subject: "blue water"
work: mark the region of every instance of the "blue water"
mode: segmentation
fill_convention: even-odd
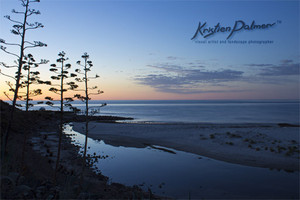
[[[100,115],[111,115],[127,117],[132,117],[135,121],[162,122],[186,122],[221,123],[288,123],[299,124],[299,100],[217,100],[151,100],[147,101],[143,100],[119,101],[90,101],[90,106],[95,109],[103,103],[107,103],[107,106],[100,108]],[[78,101],[74,101],[73,105],[80,109],[84,110],[84,106],[82,102]],[[54,109],[47,106],[41,105],[47,109]],[[33,109],[38,109],[42,106],[37,106]]]
[[[251,167],[228,163],[189,153],[168,149],[175,153],[171,153],[149,147],[141,148],[126,147],[122,146],[118,147],[106,144],[104,141],[98,141],[88,138],[88,154],[93,155],[93,154],[108,157],[100,160],[94,164],[102,174],[109,177],[111,182],[118,182],[129,186],[138,185],[145,190],[151,189],[152,192],[158,195],[182,199],[205,199],[209,198],[220,199],[240,199],[244,198],[257,199],[297,199],[299,196],[299,172],[291,172],[272,170],[264,168]],[[72,139],[74,144],[79,145],[83,148],[85,136],[83,134],[73,131],[71,126],[67,125],[65,131]]]

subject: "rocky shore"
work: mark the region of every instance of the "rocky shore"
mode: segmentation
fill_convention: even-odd
[[[59,113],[47,111],[31,111],[27,113],[17,109],[9,138],[6,154],[1,164],[1,199],[153,199],[157,198],[152,193],[143,191],[138,186],[129,187],[116,183],[109,183],[108,178],[100,174],[95,174],[90,167],[86,167],[82,176],[83,158],[78,155],[78,148],[72,145],[69,138],[64,137],[62,144],[61,160],[56,182],[54,182],[54,170],[57,150],[54,148],[58,142]],[[12,108],[6,102],[0,101],[1,113],[1,140],[8,124],[9,114]],[[89,120],[108,122],[113,122],[117,120],[128,120],[127,118],[113,117],[109,116],[107,117],[93,117]],[[67,113],[65,121],[84,121],[83,117],[73,115],[72,113]],[[38,143],[39,148],[36,147]]]

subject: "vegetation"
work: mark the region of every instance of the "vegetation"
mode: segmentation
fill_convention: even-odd
[[[99,90],[97,86],[91,87],[88,86],[88,81],[91,79],[96,78],[100,78],[98,77],[100,76],[96,75],[93,77],[89,77],[88,74],[89,70],[90,72],[93,65],[91,60],[89,60],[89,56],[86,52],[81,56],[83,59],[83,63],[80,62],[82,61],[77,61],[77,64],[83,68],[83,72],[79,69],[74,70],[79,74],[83,76],[82,78],[76,78],[76,81],[80,83],[81,82],[85,83],[84,84],[84,90],[80,90],[84,92],[84,95],[78,94],[77,94],[73,96],[77,98],[84,102],[85,102],[85,114],[86,118],[85,125],[85,142],[83,155],[84,161],[83,167],[82,171],[84,171],[87,151],[88,132],[89,114],[89,104],[90,96],[93,95],[103,94],[103,91]],[[98,89],[97,92],[92,92],[90,93],[91,90],[96,90],[94,89]],[[107,104],[102,104],[103,107]]]
[[[39,76],[40,72],[38,71],[32,71],[32,68],[37,68],[40,64],[44,64],[48,63],[48,60],[41,60],[41,62],[37,63],[31,54],[29,54],[24,58],[25,60],[25,64],[23,67],[24,70],[28,72],[27,73],[26,80],[21,83],[24,88],[25,86],[26,90],[24,97],[23,97],[26,102],[26,111],[28,111],[31,106],[32,108],[33,104],[29,102],[33,100],[34,99],[30,99],[35,96],[42,95],[42,91],[41,89],[37,89],[31,90],[30,89],[31,84],[46,84],[50,85],[52,83],[49,81],[42,81]],[[39,102],[42,103],[44,102]]]
[[[19,90],[17,98],[18,101],[25,101],[25,110],[28,111],[30,107],[34,105],[30,102],[33,100],[32,97],[42,95],[42,90],[40,89],[33,89],[32,91],[30,85],[35,84],[51,84],[51,82],[49,81],[42,81],[39,76],[40,72],[38,71],[32,71],[32,68],[36,68],[41,64],[45,64],[49,61],[45,60],[41,60],[40,62],[36,62],[32,55],[29,54],[25,56],[24,55],[24,59],[23,70],[28,72],[24,75],[26,76],[21,75],[22,81],[20,84],[20,89],[24,88],[26,90],[24,91]],[[14,84],[8,81],[6,82],[9,87],[9,91],[4,93],[8,99],[12,101],[10,93],[8,93],[11,92],[15,93],[15,89]],[[19,103],[15,106],[21,107],[23,106]],[[15,80],[16,80],[16,77],[9,77],[11,78]],[[40,104],[44,102],[36,102]]]
[[[13,124],[9,141],[7,148],[9,161],[5,163],[1,163],[1,199],[149,199],[149,193],[143,192],[139,187],[127,187],[123,185],[110,182],[107,177],[100,174],[94,174],[91,168],[86,168],[84,177],[86,177],[83,182],[80,179],[80,169],[84,159],[78,155],[78,148],[70,143],[68,138],[63,137],[62,149],[64,149],[64,163],[57,172],[57,180],[55,184],[53,180],[55,161],[55,154],[50,157],[51,153],[55,151],[56,145],[47,146],[47,141],[51,142],[51,138],[59,125],[59,119],[60,113],[56,111],[43,112],[39,111],[32,111],[26,112],[16,108],[15,121],[17,121],[17,125]],[[1,118],[1,131],[5,130],[7,125],[8,119],[12,106],[0,100]],[[28,132],[28,138],[39,138],[38,143],[24,141],[24,130],[32,127],[32,131]],[[33,149],[33,145],[35,148],[50,149],[47,153],[49,157],[45,156]],[[69,117],[74,116],[72,120],[76,120],[75,114],[66,112],[65,116]],[[24,149],[27,155],[22,160]],[[44,130],[48,131],[41,134]],[[24,148],[22,145],[24,143]]]
[[[59,140],[58,147],[56,164],[55,171],[54,180],[56,180],[56,176],[59,165],[61,150],[61,148],[63,129],[64,105],[73,108],[73,106],[69,103],[74,100],[70,97],[64,97],[64,94],[69,90],[73,90],[78,87],[75,83],[76,82],[71,82],[65,83],[65,80],[71,77],[75,77],[77,75],[71,73],[68,77],[69,71],[66,71],[71,68],[71,64],[65,62],[69,59],[65,57],[65,52],[63,51],[58,54],[59,58],[57,60],[58,66],[55,64],[51,64],[51,66],[50,71],[56,74],[56,76],[51,76],[51,79],[59,81],[59,84],[55,85],[52,84],[53,87],[48,90],[60,96],[60,115],[59,136]],[[53,98],[48,96],[44,98],[50,101],[45,102],[49,105],[53,107],[53,103],[51,101],[55,100]],[[68,88],[64,87],[67,86]]]
[[[3,142],[2,147],[2,159],[4,156],[6,149],[8,138],[10,132],[11,126],[13,119],[17,101],[18,97],[18,92],[21,85],[20,81],[22,76],[22,69],[24,64],[25,50],[29,48],[42,47],[47,46],[46,44],[39,41],[30,42],[26,40],[26,35],[27,31],[44,27],[41,23],[37,22],[33,23],[29,22],[29,18],[34,15],[39,15],[40,11],[30,8],[31,3],[39,2],[39,0],[21,0],[21,4],[24,8],[24,11],[16,11],[14,8],[12,11],[13,14],[22,15],[23,17],[23,21],[19,21],[12,18],[8,15],[4,17],[13,23],[14,23],[12,27],[11,34],[21,37],[20,43],[13,43],[7,42],[3,39],[0,39],[0,44],[2,44],[0,47],[1,50],[17,59],[14,66],[10,66],[2,62],[0,63],[2,67],[9,68],[17,68],[16,75],[16,80],[14,92],[14,96],[12,100],[12,110],[9,119],[9,123],[2,139]],[[18,52],[14,52],[8,49],[7,50],[7,46],[14,46],[19,48]]]
[[[1,76],[5,76],[11,78],[14,82],[7,81],[9,91],[5,93],[6,97],[12,101],[12,106],[0,100],[1,116],[1,141],[3,142],[1,152],[1,199],[56,199],[93,198],[97,199],[102,198],[126,199],[141,198],[145,198],[149,195],[136,187],[129,188],[119,184],[108,184],[108,178],[101,175],[95,175],[90,168],[86,172],[87,180],[79,181],[77,171],[68,167],[74,165],[76,169],[84,163],[82,170],[86,163],[91,165],[91,158],[99,159],[105,157],[97,156],[91,156],[87,154],[88,123],[90,119],[111,121],[123,119],[110,116],[89,116],[95,112],[89,106],[90,96],[104,93],[97,86],[91,87],[88,86],[88,81],[99,76],[89,77],[88,73],[93,65],[87,53],[82,54],[83,61],[82,65],[79,60],[77,64],[83,67],[83,72],[79,69],[76,70],[77,74],[68,72],[72,64],[66,63],[68,59],[63,51],[58,54],[57,64],[51,64],[50,71],[56,75],[51,76],[52,81],[42,81],[40,78],[40,72],[36,69],[42,64],[48,64],[47,60],[43,59],[38,63],[32,55],[26,50],[37,47],[46,47],[47,45],[39,41],[35,41],[31,42],[26,39],[27,31],[43,28],[42,24],[38,22],[29,22],[30,17],[34,15],[39,15],[40,11],[31,8],[31,4],[41,2],[38,0],[20,0],[25,11],[17,11],[13,9],[11,13],[23,16],[23,20],[18,21],[8,16],[4,16],[10,21],[14,23],[11,32],[12,34],[20,37],[20,43],[15,43],[7,42],[3,39],[0,39],[0,49],[7,54],[16,58],[13,65],[8,65],[4,62],[0,62],[1,67],[9,70],[14,67],[16,70],[14,75],[7,74],[0,69]],[[85,102],[86,108],[85,114],[86,130],[86,140],[84,148],[84,158],[79,158],[77,154],[79,150],[68,142],[61,142],[68,139],[63,136],[63,124],[67,115],[68,120],[82,120],[83,115],[77,117],[76,112],[79,110],[71,105],[74,97],[79,99]],[[55,111],[28,111],[34,104],[30,102],[37,96],[42,95],[42,90],[37,87],[32,87],[35,84],[44,84],[51,85],[49,90],[59,96],[59,112]],[[43,137],[44,142],[51,137],[46,134],[40,134],[44,130],[56,132],[58,128],[58,134],[57,157],[53,157],[53,151],[44,143],[39,143],[39,146],[45,147],[49,157],[44,157],[33,150],[34,141],[28,142],[28,138],[34,138]],[[63,166],[60,162],[62,149],[67,149],[68,155],[72,157],[67,159],[68,164]],[[54,96],[45,97],[47,105],[54,106]],[[66,97],[69,90],[75,90],[84,92],[70,97]],[[15,107],[20,105],[19,100],[25,101],[25,112]],[[79,89],[75,82],[84,84],[84,89]],[[76,113],[65,112],[66,107],[70,108]],[[57,159],[53,170],[52,166],[52,159]],[[82,78],[76,78],[78,73]],[[54,177],[53,183],[50,177]],[[83,177],[83,170],[80,176]],[[100,107],[107,105],[103,104]],[[73,79],[73,81],[66,81]]]

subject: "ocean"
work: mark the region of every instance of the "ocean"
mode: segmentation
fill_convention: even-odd
[[[183,199],[205,199],[209,198],[218,199],[222,198],[229,199],[255,198],[266,199],[285,198],[294,199],[299,196],[299,172],[246,166],[217,160],[208,157],[154,145],[140,148],[123,145],[115,145],[103,140],[95,140],[89,137],[87,154],[105,156],[105,159],[99,159],[93,166],[95,171],[109,177],[109,183],[115,182],[130,186],[137,185],[146,191],[150,191],[157,195]],[[263,101],[249,100],[213,101],[193,100],[185,101],[181,100],[165,101],[139,101],[90,101],[91,109],[99,108],[103,103],[107,103],[106,107],[101,107],[99,115],[110,115],[134,118],[133,122],[185,123],[284,123],[299,124],[299,101],[268,100]],[[85,140],[85,135],[72,129],[72,123],[65,124],[65,134],[69,136],[73,144],[81,147],[78,154],[82,153]],[[75,101],[72,105],[84,111],[84,102]],[[43,105],[38,105],[31,109],[39,109],[43,107],[51,110],[56,109]]]
[[[110,100],[108,101],[90,100],[90,109],[98,109],[99,113],[95,115],[106,115],[126,117],[130,117],[134,118],[133,122],[151,122],[174,123],[286,123],[299,124],[299,120],[300,104],[299,100]],[[84,112],[84,104],[80,101],[75,101],[71,104]],[[31,108],[36,110],[44,107],[49,110],[58,109],[43,105],[36,105],[35,107]],[[107,103],[107,106],[99,108],[103,103]]]

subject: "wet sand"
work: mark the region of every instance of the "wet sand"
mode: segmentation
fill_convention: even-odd
[[[104,140],[105,143],[117,146],[142,147],[150,145],[157,145],[200,155],[227,162],[251,166],[295,171],[299,171],[299,127],[281,127],[276,124],[159,124],[125,123],[107,123],[89,122],[89,137],[98,140]],[[84,134],[84,123],[74,122],[73,127],[74,130]]]

